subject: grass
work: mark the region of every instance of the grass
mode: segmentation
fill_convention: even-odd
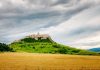
[[[78,55],[74,55],[58,54],[38,54],[34,53],[36,54],[32,53],[13,53],[7,52],[9,53],[0,53],[0,70],[100,70],[100,56],[89,56],[87,55],[88,56]]]
[[[57,53],[62,54],[71,54],[76,55],[74,54],[81,55],[100,55],[99,53],[89,51],[85,50],[84,50],[73,48],[72,47],[63,45],[53,42],[52,43],[48,41],[46,42],[32,42],[20,41],[18,42],[14,42],[8,45],[13,49],[13,51],[17,52],[21,52],[34,53],[46,53],[59,54]]]

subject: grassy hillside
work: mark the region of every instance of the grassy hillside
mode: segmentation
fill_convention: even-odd
[[[63,54],[79,54],[82,55],[80,54],[85,55],[98,55],[98,54],[94,52],[90,52],[85,50],[83,50],[72,48],[71,47],[59,44],[58,44],[55,42],[54,42],[47,38],[48,39],[41,39],[43,40],[40,39],[36,40],[32,38],[26,38],[22,39],[20,41],[14,42],[9,45],[12,49],[13,48],[14,51],[18,52],[22,52],[37,53],[49,53],[56,54],[54,53],[58,54],[56,53],[60,54],[58,53]]]

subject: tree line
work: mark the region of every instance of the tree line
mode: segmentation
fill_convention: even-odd
[[[9,47],[9,46],[4,43],[0,43],[0,52],[4,52],[13,51],[13,49]]]

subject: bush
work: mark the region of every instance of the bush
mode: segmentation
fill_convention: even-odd
[[[58,52],[62,54],[65,54],[69,51],[64,47],[60,47],[62,48],[59,48]]]
[[[72,49],[72,51],[70,52],[78,53],[81,51],[77,49]]]
[[[12,51],[14,50],[7,45],[3,43],[0,43],[0,52],[8,51]]]
[[[35,47],[32,48],[35,49]]]
[[[60,47],[56,44],[52,45],[54,48],[58,48]]]

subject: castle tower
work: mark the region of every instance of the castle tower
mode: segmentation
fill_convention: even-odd
[[[37,34],[38,35],[40,35],[39,31]]]

